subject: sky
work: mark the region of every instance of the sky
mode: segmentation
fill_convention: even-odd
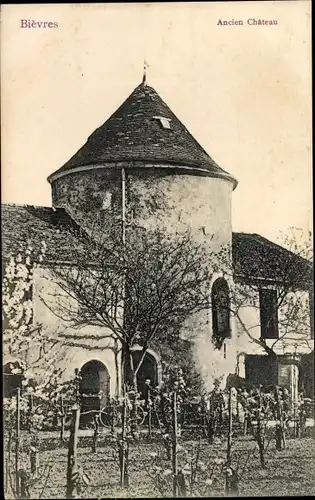
[[[47,176],[59,168],[85,143],[88,136],[111,115],[141,81],[144,59],[149,63],[148,81],[216,162],[239,181],[232,200],[232,222],[234,231],[255,232],[275,241],[292,226],[301,228],[305,236],[312,227],[311,54],[310,2],[299,1],[260,2],[112,4],[6,5],[1,7],[2,202],[51,206],[51,194]],[[59,23],[57,28],[21,28],[21,19]],[[247,25],[247,19],[278,20],[278,25]],[[218,25],[219,20],[243,20],[243,25]]]

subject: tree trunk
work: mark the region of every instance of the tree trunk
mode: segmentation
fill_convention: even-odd
[[[137,384],[133,361],[132,352],[128,345],[124,345],[122,348],[122,357],[121,361],[122,367],[122,387],[127,386],[127,392],[132,388],[137,391]]]
[[[130,351],[131,376],[132,374],[132,385],[134,392],[133,399],[132,399],[131,420],[131,429],[133,433],[137,432],[138,428],[137,417],[137,402],[138,398],[137,385],[137,376],[134,368],[134,364],[132,354]]]

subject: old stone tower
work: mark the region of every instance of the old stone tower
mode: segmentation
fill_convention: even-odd
[[[209,240],[209,254],[223,246],[230,246],[232,242],[231,211],[231,195],[237,183],[232,176],[220,168],[192,136],[186,128],[177,118],[153,88],[147,85],[145,79],[109,119],[92,133],[83,147],[61,168],[49,176],[48,180],[52,187],[52,202],[54,208],[64,208],[74,219],[87,224],[95,218],[115,212],[145,227],[160,226],[171,232],[190,227],[197,239]],[[212,326],[210,313],[204,322],[196,319],[193,326],[198,332],[195,353],[196,360],[207,379],[211,353]],[[233,337],[233,324],[229,337],[219,355],[222,363],[228,362],[233,367],[235,360],[235,341]],[[230,284],[223,283],[227,291]]]

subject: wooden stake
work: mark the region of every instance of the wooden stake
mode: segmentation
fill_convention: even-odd
[[[94,432],[93,437],[92,452],[95,453],[96,453],[97,449],[97,445],[99,430],[99,417],[96,413],[94,416]]]
[[[61,421],[60,436],[60,440],[62,443],[64,439],[65,421],[65,413],[63,397],[61,394],[60,398],[61,414]]]
[[[126,450],[127,446],[126,439],[127,415],[127,410],[126,391],[126,387],[124,384],[123,410],[122,421],[122,432],[120,452],[120,487],[124,487],[128,485],[128,480],[126,472],[126,459],[127,455]]]
[[[151,392],[149,387],[148,389],[148,400],[147,398],[148,404],[148,434],[150,438],[152,435],[152,417],[151,400]]]
[[[30,434],[32,431],[32,420],[33,414],[32,416],[34,403],[33,400],[33,394],[30,394],[29,397],[29,414],[28,421],[29,419],[28,426],[28,430]]]
[[[12,433],[12,429],[11,427],[8,431],[8,435],[7,452],[6,464],[5,483],[5,490],[6,494],[8,492],[10,476],[10,472],[11,452],[11,447]]]
[[[245,409],[244,414],[244,418],[243,431],[243,435],[245,436],[247,435],[248,423],[248,411],[249,410]]]
[[[37,474],[38,468],[38,441],[37,443],[36,435],[33,435],[31,440],[30,459],[30,469],[32,474]]]
[[[80,416],[80,408],[76,406],[72,410],[72,415],[70,431],[70,435],[68,451],[67,481],[66,498],[69,499],[73,499],[77,497],[77,483],[76,479],[77,467],[77,447],[78,435]]]
[[[15,464],[16,486],[16,490],[17,498],[20,498],[20,483],[19,466],[19,462],[20,440],[20,388],[17,388],[16,399],[16,431],[15,452]]]
[[[232,440],[233,424],[233,420],[232,403],[233,405],[232,396],[232,387],[229,392],[228,411],[228,419],[229,425],[228,430],[227,451],[227,466],[230,467],[231,465],[231,454]]]
[[[276,386],[275,391],[276,400],[277,404],[277,419],[278,419],[280,423],[276,428],[276,449],[279,451],[285,448],[285,439],[283,425],[283,417],[282,412],[281,403],[278,386]]]
[[[112,404],[110,408],[111,413],[110,415],[111,425],[111,429],[112,435],[114,435],[115,429],[115,422],[116,404],[116,399],[114,398],[112,402]]]
[[[21,469],[19,472],[20,480],[20,498],[25,499],[31,499],[28,485],[29,476],[25,469]]]
[[[264,439],[262,427],[261,418],[261,410],[259,407],[257,415],[257,443],[259,448],[260,462],[263,469],[265,467],[264,446]]]
[[[226,467],[229,468],[231,467],[231,456],[232,440],[233,424],[233,420],[232,403],[233,405],[232,396],[232,387],[229,391],[228,408],[228,427],[227,448],[226,463]],[[225,483],[225,494],[228,495],[230,494],[230,482],[228,472],[226,472]]]
[[[173,497],[177,499],[178,493],[178,488],[177,477],[178,473],[177,460],[177,434],[178,436],[177,430],[178,432],[177,426],[178,428],[177,421],[177,394],[176,390],[174,390],[173,395],[173,417],[172,421],[173,425],[172,454],[173,476]]]

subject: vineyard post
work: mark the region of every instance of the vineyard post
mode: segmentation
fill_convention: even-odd
[[[207,428],[208,420],[207,415],[208,417],[207,404],[205,396],[201,401],[202,420],[202,423],[203,437],[207,438],[208,436]]]
[[[265,468],[264,443],[263,428],[262,430],[261,413],[262,405],[261,392],[259,392],[259,407],[257,411],[257,443],[259,448],[260,460],[260,461],[262,468]]]
[[[297,436],[298,438],[302,437],[303,431],[303,427],[304,427],[303,423],[304,417],[304,412],[303,403],[302,405],[300,401],[298,409],[297,422]]]
[[[117,399],[113,398],[111,408],[111,415],[110,413],[111,421],[111,431],[112,435],[114,435],[115,429],[115,422],[116,404],[116,400]]]
[[[147,398],[148,404],[148,436],[151,437],[152,435],[152,417],[151,400],[151,392],[149,386],[148,389],[148,400]]]
[[[28,430],[30,434],[32,431],[32,416],[34,404],[33,398],[33,394],[29,394],[29,400],[28,417]]]
[[[78,406],[74,406],[72,410],[72,417],[71,422],[69,443],[68,450],[67,478],[66,498],[71,499],[76,498],[77,494],[77,483],[76,479],[77,469],[77,449],[78,435],[80,416],[80,409]]]
[[[293,401],[293,412],[294,430],[294,438],[298,438],[299,436],[299,431],[297,419],[297,405],[296,401]]]
[[[5,493],[7,493],[9,486],[9,476],[10,472],[11,452],[11,446],[12,432],[12,428],[10,428],[9,427],[8,432],[7,452],[6,463],[5,482]]]
[[[34,433],[31,440],[30,455],[30,469],[32,474],[37,474],[38,468],[38,442],[37,437]]]
[[[16,399],[16,432],[15,453],[15,466],[16,486],[16,490],[17,498],[20,498],[20,486],[19,467],[19,463],[20,441],[20,388],[17,388]]]
[[[247,402],[246,405],[244,412],[244,416],[243,431],[243,435],[245,436],[247,435],[248,423],[248,415]]]
[[[61,395],[60,398],[60,404],[61,408],[60,412],[61,416],[61,421],[60,436],[60,440],[62,443],[64,439],[65,421],[65,410],[64,406],[63,395]]]
[[[25,469],[21,469],[19,472],[20,480],[20,498],[25,499],[31,499],[28,485],[29,476]]]
[[[173,477],[173,498],[177,498],[178,494],[177,479],[178,470],[177,472],[177,438],[178,434],[177,413],[177,394],[176,390],[174,390],[173,395],[173,419],[172,417],[173,430],[172,435],[173,433],[172,440],[172,455]]]
[[[124,385],[123,403],[122,426],[121,440],[120,451],[120,487],[124,487],[128,486],[128,482],[127,461],[128,455],[127,457],[128,443],[126,442],[127,420],[127,413],[126,386]]]
[[[92,448],[92,452],[95,453],[97,452],[97,445],[99,430],[99,416],[98,414],[94,414],[94,422],[93,420],[94,426],[93,441]]]
[[[213,399],[212,395],[209,395],[209,400],[208,421],[208,426],[207,430],[208,436],[208,441],[209,445],[214,443],[214,439],[217,428],[217,419],[218,413],[222,412],[221,411],[221,408],[216,406],[216,404],[214,400]],[[219,419],[221,422],[221,417],[219,414]],[[219,431],[220,433],[220,428]]]
[[[226,465],[227,469],[231,467],[231,455],[232,443],[233,421],[233,415],[232,406],[233,402],[232,395],[232,389],[231,387],[229,391],[228,408],[228,429],[227,446]],[[227,496],[230,492],[230,490],[229,477],[228,472],[226,472],[225,485],[225,493]]]
[[[283,420],[279,390],[278,386],[276,386],[275,391],[276,402],[277,414],[277,419],[279,423],[277,423],[276,430],[275,435],[276,433],[276,449],[279,451],[283,449],[285,441],[284,440]]]
[[[301,437],[301,433],[300,418],[300,409],[297,413],[296,420],[296,431],[295,436],[296,438],[300,438]]]

